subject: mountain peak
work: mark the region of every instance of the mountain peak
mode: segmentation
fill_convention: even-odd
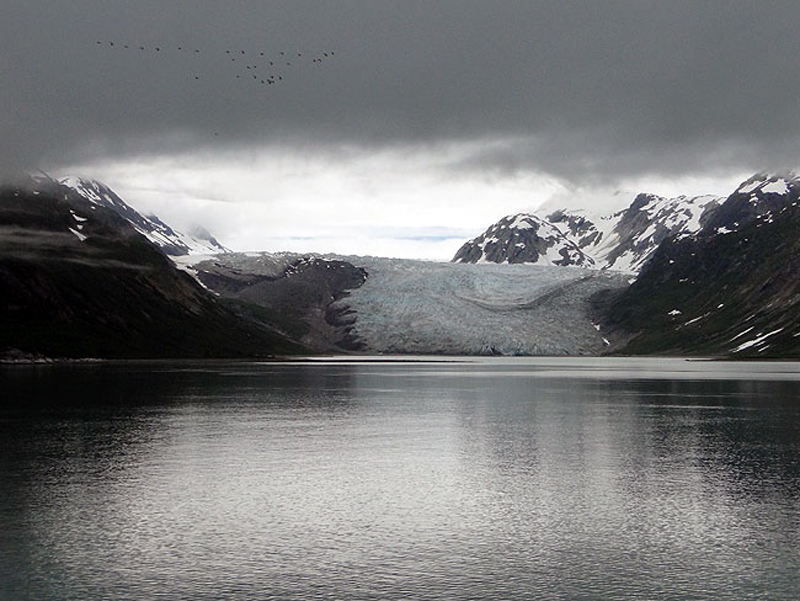
[[[60,184],[71,188],[91,203],[111,209],[131,223],[137,231],[159,247],[165,254],[175,256],[225,253],[230,251],[216,240],[206,229],[203,236],[185,234],[170,227],[155,215],[144,216],[129,205],[108,186],[100,181],[71,176],[60,180]]]
[[[591,266],[595,262],[587,255],[555,225],[545,218],[529,213],[517,213],[503,218],[491,226],[481,235],[465,243],[453,258],[453,262],[468,263],[490,262],[495,263],[524,263],[563,266],[575,265],[580,266]]]

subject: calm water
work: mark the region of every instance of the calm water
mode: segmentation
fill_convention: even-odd
[[[203,599],[800,599],[800,364],[690,362],[674,360],[520,359],[462,363],[152,364],[1,368],[0,377],[0,600]]]

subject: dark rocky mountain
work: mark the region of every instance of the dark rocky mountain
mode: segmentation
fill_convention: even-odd
[[[49,179],[30,180],[23,183],[0,185],[0,354],[19,356],[41,355],[51,357],[236,357],[301,352],[307,349],[274,331],[243,320],[224,307],[187,274],[176,269],[171,261],[118,213],[83,197],[71,188]]]
[[[657,353],[723,355],[738,357],[797,357],[800,352],[800,181],[794,175],[758,174],[745,182],[708,218],[700,231],[692,236],[674,236],[664,241],[631,287],[620,293],[605,293],[597,298],[598,320],[609,338],[623,344],[620,352],[639,354]]]
[[[263,324],[319,352],[362,350],[363,346],[353,333],[352,328],[355,318],[347,307],[334,304],[362,285],[367,277],[367,271],[346,261],[310,255],[257,253],[253,254],[229,253],[193,265],[191,269],[202,283],[226,301],[228,306],[247,319]]]
[[[565,235],[560,228],[547,220],[536,215],[524,213],[505,217],[491,226],[481,235],[465,243],[458,251],[452,261],[458,263],[479,263],[484,262],[517,264],[522,263],[563,266],[594,266],[594,259],[582,251],[577,243]]]
[[[166,254],[173,256],[180,256],[192,254],[212,254],[230,252],[204,228],[197,226],[189,235],[175,230],[154,215],[144,216],[128,204],[106,185],[98,181],[72,177],[63,179],[60,183],[72,189],[92,203],[110,209],[131,223],[134,228],[156,245]]]

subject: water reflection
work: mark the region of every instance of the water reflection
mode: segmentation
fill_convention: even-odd
[[[677,379],[626,365],[614,379],[607,365],[544,361],[467,364],[146,364],[3,371],[4,404],[0,418],[0,459],[4,482],[0,495],[0,597],[53,599],[380,598],[461,599],[542,598],[795,599],[800,593],[800,406],[800,381],[784,380],[733,378],[727,364],[714,379],[712,363],[701,377],[689,377],[674,363],[668,372],[685,374]]]

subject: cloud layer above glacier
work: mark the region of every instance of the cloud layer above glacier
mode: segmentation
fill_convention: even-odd
[[[38,168],[102,178],[135,205],[200,220],[212,201],[228,208],[211,211],[222,230],[252,244],[237,223],[305,214],[305,230],[289,228],[289,238],[327,237],[334,205],[361,213],[351,219],[347,238],[364,234],[356,222],[396,231],[398,238],[419,238],[444,240],[512,210],[530,209],[556,195],[648,185],[665,194],[684,181],[729,187],[749,171],[793,167],[800,152],[799,79],[793,75],[800,52],[793,29],[800,18],[800,5],[793,2],[680,1],[534,2],[459,0],[390,2],[370,0],[329,3],[294,0],[282,2],[139,1],[128,3],[88,0],[59,4],[36,0],[7,7],[0,23],[0,65],[3,71],[0,164],[3,171]],[[284,53],[281,85],[252,85],[242,79],[244,64],[263,60]],[[319,63],[307,59],[335,53]],[[697,191],[727,194],[728,188]]]

